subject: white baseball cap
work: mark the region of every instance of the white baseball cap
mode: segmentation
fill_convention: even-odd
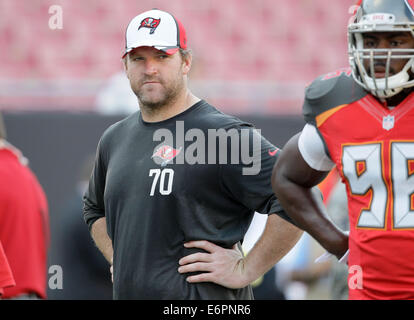
[[[133,18],[129,24],[126,31],[126,46],[123,58],[134,49],[139,47],[146,46],[153,47],[170,55],[173,54],[180,49],[178,48],[187,49],[187,39],[185,30],[180,21],[177,20],[174,16],[167,12],[156,9],[147,11]]]

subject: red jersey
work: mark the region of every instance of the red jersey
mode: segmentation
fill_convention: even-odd
[[[348,199],[350,232],[349,239],[349,275],[348,282],[350,299],[414,299],[414,93],[409,94],[401,104],[391,110],[383,105],[373,96],[365,91],[354,82],[348,71],[344,70],[333,77],[327,76],[319,78],[308,88],[304,111],[307,122],[316,126],[325,144],[326,149],[331,159],[335,163],[346,186]]]
[[[0,243],[0,295],[1,297],[4,293],[3,287],[4,288],[16,285],[9,265],[9,264],[4,252],[3,249],[1,242]]]
[[[4,299],[27,293],[35,293],[42,298],[46,298],[46,279],[47,249],[49,234],[48,208],[45,195],[35,176],[28,167],[21,163],[21,156],[18,150],[9,145],[3,144],[0,148],[0,240],[2,244],[13,274],[16,286],[4,289]]]

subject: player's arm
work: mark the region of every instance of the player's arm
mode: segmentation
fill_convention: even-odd
[[[292,224],[275,214],[271,214],[268,218],[263,234],[245,258],[236,245],[230,249],[226,249],[207,241],[194,241],[184,244],[188,248],[195,247],[203,249],[208,253],[196,253],[182,258],[179,262],[180,266],[178,270],[180,273],[197,272],[204,272],[197,275],[188,276],[187,281],[192,283],[201,282],[212,282],[230,288],[241,288],[246,286],[264,274],[269,270],[282,258],[290,251],[300,238],[303,232]]]
[[[83,216],[86,224],[87,224],[92,237],[96,245],[108,262],[112,265],[113,251],[112,242],[108,234],[105,215],[104,195],[106,176],[106,166],[103,155],[102,138],[98,146],[94,168],[92,172],[87,191],[85,193],[83,199]]]
[[[272,175],[272,187],[282,206],[299,227],[311,234],[324,248],[339,258],[347,251],[348,243],[348,236],[336,227],[328,217],[327,211],[319,194],[313,193],[312,188],[322,181],[335,165],[328,153],[326,143],[317,128],[318,121],[323,119],[322,115],[326,116],[337,107],[347,105],[364,97],[367,93],[355,84],[347,71],[341,70],[336,73],[319,77],[306,88],[303,109],[304,118],[307,123],[301,133],[295,136],[284,146],[283,151],[274,168]]]
[[[330,219],[320,196],[314,192],[312,188],[324,179],[329,171],[318,171],[309,166],[302,156],[298,146],[299,134],[289,140],[278,160],[273,170],[272,181],[273,190],[284,208],[288,214],[295,222],[300,227],[311,235],[329,252],[340,258],[344,255],[348,247],[348,236],[337,227]]]
[[[108,235],[107,231],[106,222],[106,218],[100,218],[93,223],[91,229],[91,235],[96,245],[108,262],[112,265],[113,254],[113,250],[112,241]]]

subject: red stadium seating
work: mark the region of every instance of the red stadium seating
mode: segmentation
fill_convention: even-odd
[[[267,81],[277,83],[287,82],[305,84],[318,75],[347,64],[346,48],[346,26],[350,17],[349,8],[356,0],[342,0],[336,1],[316,0],[287,1],[283,0],[254,0],[250,1],[230,0],[205,0],[201,1],[179,0],[170,1],[102,0],[81,1],[47,0],[1,0],[0,5],[0,60],[0,83],[10,81],[25,88],[28,82],[45,82],[66,79],[81,81],[96,81],[96,88],[107,78],[123,69],[120,60],[124,45],[124,32],[130,19],[142,11],[156,7],[169,11],[177,16],[186,27],[190,45],[194,53],[194,66],[191,75],[193,79],[207,82],[215,80],[228,81]],[[63,12],[63,29],[51,30],[48,23],[51,16],[48,11],[52,4],[61,5]],[[16,102],[0,89],[0,109],[24,107],[18,96]],[[92,96],[97,93],[92,89],[90,94],[78,108],[87,110]],[[51,105],[44,108],[59,108],[59,101],[51,98]]]

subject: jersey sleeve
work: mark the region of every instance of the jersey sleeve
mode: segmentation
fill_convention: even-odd
[[[89,230],[91,230],[92,224],[97,220],[105,216],[104,199],[104,194],[106,175],[106,168],[102,138],[98,145],[95,161],[94,167],[90,178],[88,188],[85,193],[83,199],[83,216],[85,221],[88,226]]]
[[[321,171],[329,171],[336,165],[330,158],[326,151],[324,143],[322,139],[318,133],[316,128],[314,125],[306,124],[300,135],[298,142],[298,147],[301,154],[303,158],[310,167],[316,170]]]
[[[221,184],[224,191],[231,195],[232,198],[241,203],[247,208],[253,211],[264,214],[277,214],[289,222],[293,223],[280,204],[273,192],[271,184],[271,176],[274,165],[281,151],[264,138],[255,128],[246,126],[238,128],[240,139],[240,161],[236,164],[229,164],[221,165]]]
[[[321,128],[324,123],[330,116],[348,105],[365,97],[368,93],[360,86],[356,83],[352,77],[350,68],[345,68],[319,77],[312,82],[305,90],[305,97],[303,107],[303,114],[306,124],[307,124],[303,130],[300,137],[298,146],[302,156],[309,166],[318,171],[330,171],[334,165],[331,159],[330,153],[325,140],[326,138],[322,132]]]

